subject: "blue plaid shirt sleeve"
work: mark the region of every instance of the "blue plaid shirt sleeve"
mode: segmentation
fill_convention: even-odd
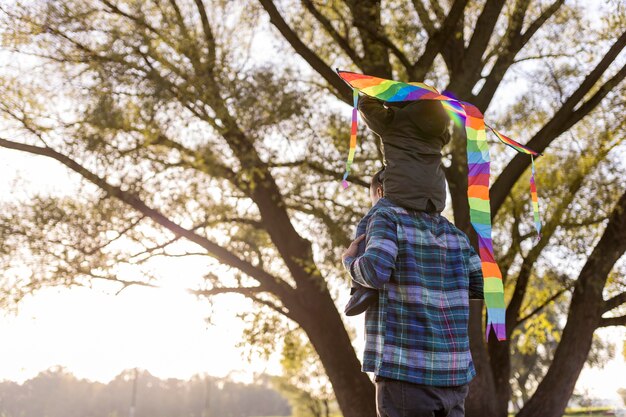
[[[473,247],[469,246],[469,254],[467,255],[467,259],[469,263],[469,297],[472,299],[484,299],[483,284],[483,275],[482,270],[481,261],[479,257],[476,253]]]
[[[366,246],[365,251],[362,255],[350,260],[346,260],[346,266],[351,276],[355,281],[364,286],[377,289],[381,289],[389,280],[394,267],[398,252],[397,227],[393,214],[384,210],[378,210],[370,219],[367,226],[366,237]]]

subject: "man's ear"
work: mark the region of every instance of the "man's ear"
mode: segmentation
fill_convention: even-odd
[[[382,198],[384,194],[382,187],[378,186],[376,192],[378,197]]]

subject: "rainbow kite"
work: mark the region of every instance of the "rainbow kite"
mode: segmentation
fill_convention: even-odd
[[[480,110],[471,104],[438,92],[435,88],[422,83],[406,83],[345,71],[337,70],[339,76],[353,88],[353,109],[349,157],[346,164],[346,170],[342,182],[345,189],[348,185],[347,180],[355,153],[358,116],[357,109],[359,92],[389,102],[424,100],[439,100],[454,122],[465,127],[467,143],[468,183],[468,198],[470,210],[470,221],[478,236],[479,252],[484,280],[484,296],[487,309],[487,322],[486,337],[488,338],[492,326],[499,341],[506,339],[504,292],[501,272],[495,260],[491,235],[491,215],[489,195],[490,167],[490,158],[485,127],[492,131],[499,140],[519,152],[529,154],[532,166],[530,184],[535,227],[539,237],[541,228],[535,182],[535,173],[534,158],[538,153],[520,144],[487,125]]]

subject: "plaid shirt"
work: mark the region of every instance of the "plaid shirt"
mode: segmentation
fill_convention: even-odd
[[[483,282],[480,260],[464,234],[441,215],[405,210],[382,197],[367,215],[366,248],[362,255],[345,258],[344,265],[353,279],[362,285],[379,290],[379,302],[366,310],[365,323],[366,340],[362,370],[382,377],[433,386],[456,386],[468,383],[476,374],[471,357],[468,334],[469,298],[483,298]],[[363,230],[357,230],[357,235],[363,234]]]

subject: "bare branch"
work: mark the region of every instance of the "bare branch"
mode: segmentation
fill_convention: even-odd
[[[118,233],[118,235],[114,238],[109,240],[105,243],[89,251],[83,252],[87,255],[95,254],[122,237],[140,223],[147,216],[143,215],[138,218],[138,219],[134,221],[128,226]]]
[[[545,22],[564,4],[565,0],[556,0],[544,11],[541,14],[536,20],[532,22],[522,36],[521,43],[525,45]]]
[[[169,0],[169,2],[174,11],[179,28],[184,37],[189,40],[191,39],[189,32],[185,24],[183,16],[181,12],[180,8],[177,3],[176,0]]]
[[[460,68],[456,68],[455,73],[451,74],[450,90],[461,96],[469,95],[473,86],[479,77],[482,66],[482,58],[484,54],[492,35],[497,21],[505,2],[504,0],[487,0],[484,7],[477,20],[473,34],[463,56],[463,61]]]
[[[223,178],[228,180],[240,190],[243,191],[247,188],[242,186],[245,182],[240,179],[234,171],[222,163],[219,157],[212,152],[206,147],[202,152],[195,151],[161,134],[155,141],[149,144],[153,146],[163,145],[171,149],[175,149],[179,151],[183,157],[183,162],[187,165],[199,171],[219,178]]]
[[[301,167],[305,166],[309,168],[318,173],[334,178],[340,178],[341,174],[333,170],[327,168],[322,164],[310,161],[310,160],[305,159],[303,160],[289,162],[277,163],[271,163],[270,167],[276,168],[285,167]],[[365,188],[369,188],[369,183],[361,178],[352,176],[349,178],[349,182],[361,186]]]
[[[256,286],[254,287],[219,287],[203,290],[188,290],[189,293],[199,296],[209,297],[211,296],[223,294],[241,294],[257,303],[264,305],[284,316],[293,320],[294,318],[288,310],[268,300],[260,298],[258,295],[267,291],[261,286]]]
[[[362,71],[371,75],[384,78],[391,78],[392,74],[392,70],[389,55],[389,43],[381,42],[386,36],[381,21],[381,0],[355,0],[346,2],[351,11],[354,25],[358,30],[361,40],[361,45],[363,49]]]
[[[194,0],[195,4],[200,16],[203,31],[205,40],[208,50],[207,58],[207,62],[205,68],[207,74],[212,77],[213,69],[215,67],[216,53],[215,39],[213,35],[204,4],[202,0]]]
[[[445,18],[445,13],[443,8],[440,3],[441,3],[440,0],[430,0],[429,2],[436,16],[439,21],[443,21]]]
[[[428,10],[426,6],[423,2],[423,0],[412,0],[413,5],[424,28],[430,37],[436,30],[435,23],[430,17]]]
[[[586,102],[575,111],[572,110],[589,92],[626,45],[626,30],[616,41],[602,59],[588,75],[578,88],[566,101],[563,106],[559,109],[548,123],[541,128],[527,144],[530,148],[541,153],[562,133],[571,127],[596,107],[609,91],[619,84],[626,75],[626,66],[622,67],[615,76],[608,81]],[[530,164],[530,159],[525,155],[517,154],[509,163],[495,181],[490,191],[492,218],[497,214],[510,190]]]
[[[222,294],[232,293],[241,294],[247,296],[267,291],[261,286],[257,286],[253,287],[217,287],[209,289],[197,290],[191,290],[193,289],[186,290],[190,293],[199,296],[210,296]]]
[[[361,59],[349,42],[349,39],[341,35],[333,26],[331,21],[316,8],[312,0],[301,0],[307,9],[325,29],[327,33],[331,36],[336,43],[350,58],[359,67]]]
[[[364,24],[355,21],[355,26],[359,28],[362,32],[366,33],[374,40],[381,43],[385,46],[397,57],[400,62],[407,70],[407,71],[411,71],[413,65],[406,55],[393,43],[385,33],[380,30],[377,30],[366,23]],[[363,59],[362,61],[362,65],[359,66],[362,68],[368,66]],[[371,72],[366,69],[363,70],[366,72]]]
[[[527,320],[541,312],[544,308],[553,302],[567,291],[570,291],[573,285],[569,287],[562,289],[558,291],[542,303],[538,305],[538,306],[525,316],[518,319],[514,325],[514,327],[517,327]]]
[[[553,54],[547,54],[531,55],[515,59],[514,58],[513,64],[519,63],[521,62],[535,60],[539,60],[547,58],[557,58],[570,57],[574,56],[573,54],[565,53],[557,53]]]
[[[162,226],[169,230],[177,236],[182,236],[204,248],[222,263],[237,269],[258,281],[270,291],[280,296],[285,296],[293,290],[285,282],[241,259],[228,250],[201,236],[177,224],[155,209],[148,206],[136,195],[110,184],[70,158],[50,148],[39,147],[10,141],[0,138],[0,146],[6,148],[43,156],[57,160],[109,194],[124,202]]]
[[[626,316],[619,316],[617,317],[603,318],[601,319],[598,327],[620,326],[626,326]]]
[[[454,29],[458,24],[464,13],[468,0],[455,0],[448,14],[439,29],[430,34],[424,51],[419,59],[409,70],[413,80],[422,81],[431,67],[436,57],[442,50],[444,46],[448,41],[450,37],[454,35]]]
[[[270,21],[278,30],[300,56],[332,86],[336,91],[336,95],[346,103],[351,104],[352,98],[352,94],[351,90],[324,61],[307,46],[289,26],[280,13],[272,0],[259,0],[259,1],[270,17]]]
[[[528,6],[529,1],[525,0],[516,4],[516,8],[510,20],[510,24],[507,30],[501,52],[485,81],[485,83],[474,101],[477,106],[484,111],[489,105],[506,72],[513,63],[522,61],[524,60],[515,61],[515,57],[537,31],[563,4],[565,0],[557,0],[544,10],[538,18],[532,22],[524,34],[521,33],[523,25],[523,19]]]
[[[603,312],[608,312],[624,304],[626,304],[626,292],[623,292],[605,301],[604,302]]]
[[[608,219],[608,214],[597,218],[590,218],[585,220],[574,222],[570,222],[566,221],[561,223],[560,226],[565,229],[573,229],[580,228],[597,225],[602,223]]]

